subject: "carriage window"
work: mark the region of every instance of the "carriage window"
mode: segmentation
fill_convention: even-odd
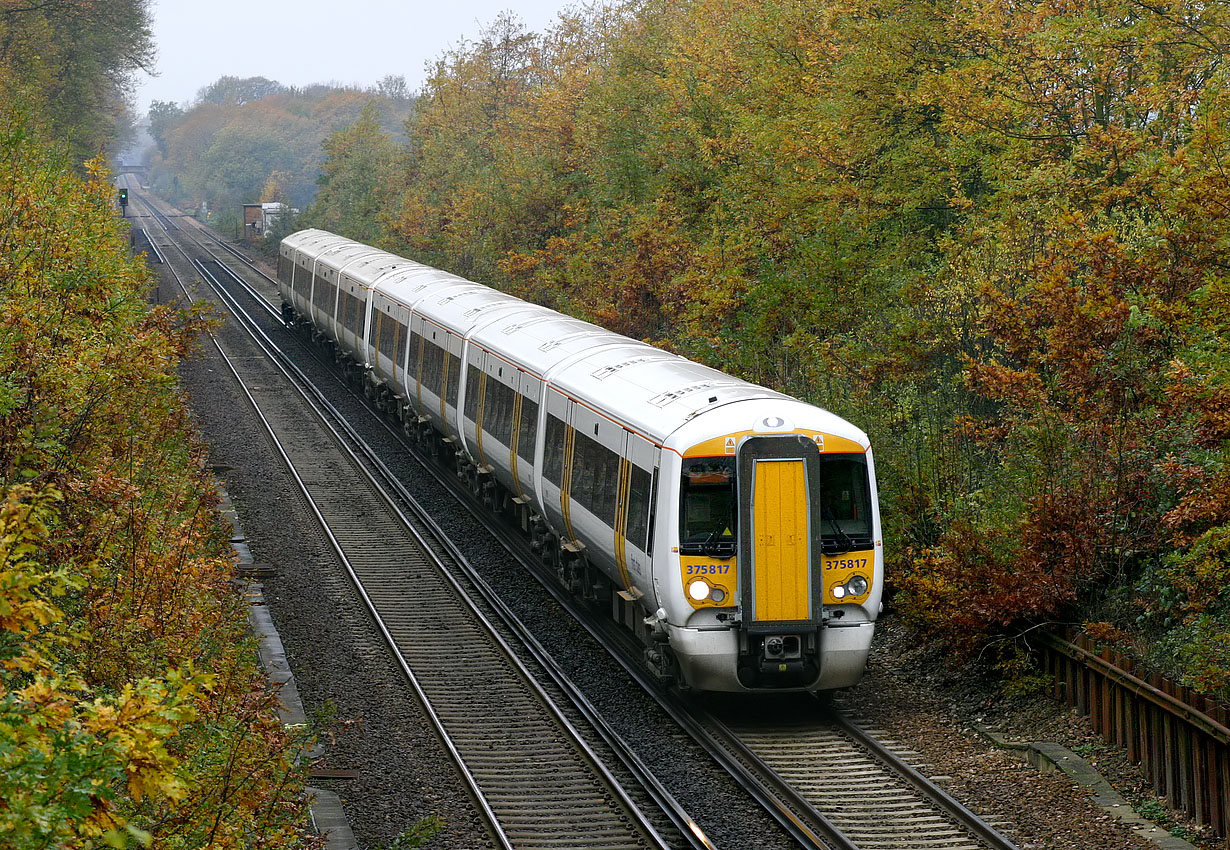
[[[448,404],[455,407],[457,403],[460,374],[460,358],[456,355],[450,352],[447,356],[447,382],[445,390]]]
[[[400,326],[391,316],[380,312],[375,312],[377,323],[377,330],[376,337],[379,341],[378,349],[382,355],[394,360],[397,354],[397,339]]]
[[[436,344],[424,338],[422,361],[422,383],[424,388],[438,396],[441,395],[441,383],[443,376],[444,351]]]
[[[649,552],[647,547],[649,523],[649,514],[652,508],[651,497],[651,473],[633,464],[631,470],[628,516],[626,535],[627,540],[643,551]]]
[[[342,291],[341,319],[343,327],[352,333],[358,335],[362,334],[365,308],[365,302],[348,291]]]
[[[333,316],[334,304],[336,292],[336,287],[326,281],[320,276],[315,277],[313,292],[313,302],[318,310],[326,315]]]
[[[364,327],[366,307],[366,302],[364,297],[350,295],[353,311],[351,318],[350,330],[357,335],[362,335],[364,331]]]
[[[737,520],[734,458],[685,458],[681,478],[681,506],[680,553],[685,554],[701,554],[728,557],[735,553]]]
[[[394,321],[396,332],[396,363],[399,368],[405,363],[409,338],[407,326],[399,321]]]
[[[480,379],[480,373],[478,369],[472,365],[468,365],[467,370],[466,400],[464,407],[464,414],[466,418],[473,421],[477,419]]]
[[[520,428],[517,452],[518,456],[528,462],[533,464],[535,447],[539,407],[537,402],[527,397],[522,397]]]
[[[577,432],[575,439],[571,479],[572,498],[609,526],[614,526],[619,478],[619,458],[616,453],[584,434]]]
[[[543,473],[546,480],[558,486],[561,484],[565,446],[566,425],[553,415],[548,414],[544,448],[544,466]]]
[[[820,454],[821,536],[826,551],[847,551],[855,547],[870,547],[873,542],[869,479],[865,456],[860,453]]]
[[[410,332],[410,360],[407,367],[409,377],[413,379],[421,382],[423,377],[422,373],[423,339],[417,332]]]
[[[487,382],[483,423],[483,428],[494,438],[506,446],[510,445],[514,394],[512,389],[495,378],[489,376]]]

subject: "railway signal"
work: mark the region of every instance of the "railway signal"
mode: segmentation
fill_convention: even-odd
[[[122,214],[126,215],[126,208],[128,204],[128,188],[120,188],[119,191],[118,201],[121,208]]]

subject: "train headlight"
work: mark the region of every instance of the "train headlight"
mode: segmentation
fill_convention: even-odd
[[[708,598],[712,589],[709,583],[703,579],[698,578],[690,582],[686,588],[691,599],[698,602]]]
[[[854,575],[845,583],[845,591],[852,596],[860,596],[866,592],[868,588],[868,583],[867,579],[860,575]]]
[[[839,584],[834,586],[831,590],[832,595],[836,598],[839,599],[843,598],[846,594],[846,588],[842,585]]]

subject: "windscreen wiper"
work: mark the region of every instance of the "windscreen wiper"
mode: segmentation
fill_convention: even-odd
[[[827,520],[837,540],[832,543],[832,551],[829,551],[827,542],[825,542],[826,554],[838,555],[847,553],[853,549],[855,545],[853,540],[840,526],[828,508],[822,508],[822,517]]]
[[[719,540],[726,529],[714,529],[708,536],[701,545],[703,553],[720,557],[723,553],[722,547],[727,546],[732,554],[734,550],[734,543],[733,538],[729,543]]]

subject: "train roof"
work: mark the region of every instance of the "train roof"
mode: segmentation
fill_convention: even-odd
[[[328,244],[321,248],[314,258],[318,267],[324,266],[320,275],[327,279],[354,261],[372,255],[378,255],[384,253],[374,248],[348,240],[344,243],[334,243]]]
[[[755,400],[775,401],[816,411],[808,425],[867,444],[862,431],[830,412],[644,343],[440,270],[321,231],[300,231],[283,242],[336,268],[347,263],[346,275],[363,276],[377,292],[526,370],[575,399],[619,421],[627,427],[662,444],[683,426],[727,406]],[[732,416],[748,407],[729,408]]]
[[[553,380],[562,365],[599,348],[615,345],[638,345],[649,349],[646,345],[612,333],[592,324],[536,305],[533,309],[503,317],[481,329],[473,338],[476,343],[504,358],[514,362],[539,377]]]
[[[789,397],[646,345],[642,347],[620,346],[597,351],[563,368],[553,381],[561,390],[578,399],[603,400],[618,399],[618,417],[635,430],[659,442],[665,442],[672,433],[701,414],[733,402],[754,399],[785,399]]]
[[[607,413],[631,429],[661,443],[687,421],[708,410],[735,401],[757,398],[790,398],[595,325],[541,307],[503,316],[474,333],[473,342],[531,371],[571,397]]]
[[[474,328],[489,322],[496,316],[533,309],[533,305],[512,296],[484,286],[467,282],[467,285],[448,286],[444,292],[433,292],[415,307],[416,312],[462,337],[468,337]]]
[[[315,259],[322,251],[331,246],[346,243],[353,243],[352,241],[326,231],[315,229],[309,229],[294,233],[282,239],[281,248],[283,255],[287,255],[292,251],[297,251],[301,253],[308,259]]]
[[[396,255],[387,252],[371,249],[371,253],[363,254],[352,258],[340,270],[349,278],[368,288],[373,288],[379,279],[410,264],[410,262]]]
[[[442,295],[466,289],[472,289],[481,285],[449,273],[405,259],[404,265],[396,267],[378,279],[373,288],[386,297],[407,307],[415,307],[421,302],[434,295]]]

